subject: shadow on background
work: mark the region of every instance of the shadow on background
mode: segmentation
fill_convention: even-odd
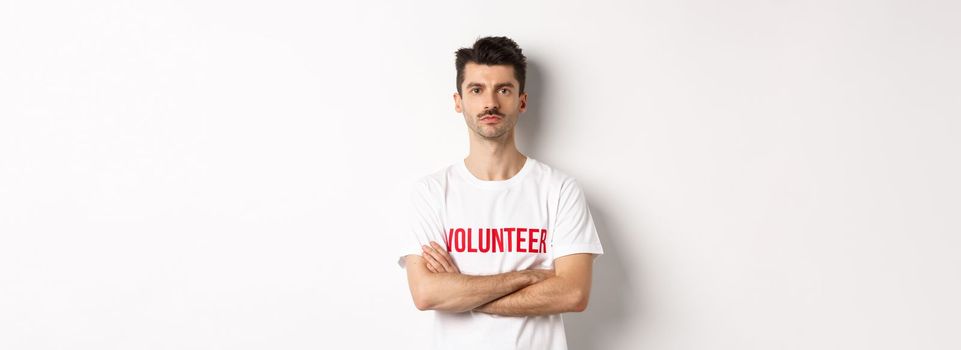
[[[632,309],[629,304],[637,298],[628,274],[625,261],[620,254],[618,238],[622,234],[629,234],[628,230],[621,229],[616,219],[607,215],[605,203],[598,201],[590,201],[590,188],[583,188],[605,253],[596,258],[593,270],[593,282],[588,309],[582,313],[566,313],[561,315],[564,320],[569,350],[603,349],[607,336],[613,332],[629,331],[620,327],[630,318],[625,311]],[[548,77],[535,62],[528,59],[527,74],[525,90],[529,92],[528,101],[528,108],[518,121],[516,141],[521,152],[549,164],[553,163],[548,159],[542,159],[538,151],[542,149],[545,137],[543,131],[547,102],[543,98],[548,95],[549,88]]]
[[[538,150],[542,149],[544,137],[542,123],[544,119],[544,102],[543,98],[548,90],[546,78],[535,62],[528,59],[525,86],[525,90],[528,94],[528,99],[527,110],[519,116],[518,123],[515,129],[515,142],[520,152],[539,160],[538,154]]]
[[[561,315],[564,320],[569,349],[575,350],[607,348],[605,339],[619,332],[631,331],[620,326],[628,323],[632,315],[627,315],[627,310],[637,310],[631,304],[639,299],[631,282],[625,261],[620,254],[618,241],[619,235],[628,231],[617,229],[616,220],[607,216],[603,205],[595,201],[588,204],[604,249],[604,254],[596,258],[593,268],[593,281],[588,309],[581,313],[566,313]],[[585,189],[585,193],[590,191]]]

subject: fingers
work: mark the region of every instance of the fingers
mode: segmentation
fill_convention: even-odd
[[[454,263],[453,260],[443,247],[433,241],[429,244],[422,247],[425,253],[425,256],[430,256],[431,261],[439,272],[450,272],[459,273],[459,270]]]
[[[439,272],[451,272],[449,266],[446,261],[441,255],[434,247],[426,245],[422,247],[428,260],[435,268]]]
[[[443,272],[442,264],[439,263],[431,250],[427,246],[423,246],[422,248],[424,252],[423,257],[427,265],[428,269],[432,272]]]
[[[441,262],[445,264],[445,268],[446,266],[448,272],[452,272],[459,273],[459,270],[452,258],[444,247],[433,241],[432,240],[431,245],[437,253],[438,252],[441,257]]]
[[[454,263],[452,257],[448,253],[445,248],[436,243],[435,241],[430,242],[432,248],[439,254],[441,259],[439,259],[444,265],[446,269],[450,272],[457,272],[456,266]]]

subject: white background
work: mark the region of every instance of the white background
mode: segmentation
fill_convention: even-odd
[[[467,155],[467,127],[453,108],[454,51],[485,35],[506,35],[518,41],[528,58],[530,107],[518,126],[520,151],[571,174],[583,186],[607,254],[597,259],[590,306],[585,313],[565,315],[571,349],[961,349],[961,237],[961,120],[961,6],[951,1],[724,1],[544,2],[508,1],[412,3],[386,0],[361,3],[215,1],[0,2],[0,349],[424,349],[429,338],[429,313],[414,309],[397,256],[396,239],[405,234],[401,214],[409,181],[460,160]]]

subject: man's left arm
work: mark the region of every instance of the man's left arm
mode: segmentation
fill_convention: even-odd
[[[592,271],[593,255],[589,253],[569,254],[558,258],[554,262],[556,275],[475,308],[474,311],[505,316],[533,316],[555,314],[567,312],[582,312],[587,309],[592,280]]]

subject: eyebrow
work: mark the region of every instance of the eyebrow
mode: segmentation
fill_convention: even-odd
[[[502,87],[515,87],[513,83],[511,82],[502,82],[504,83],[499,83],[495,85],[495,89]],[[476,86],[483,87],[484,85],[480,83],[476,82],[469,82],[466,87],[469,88]]]

